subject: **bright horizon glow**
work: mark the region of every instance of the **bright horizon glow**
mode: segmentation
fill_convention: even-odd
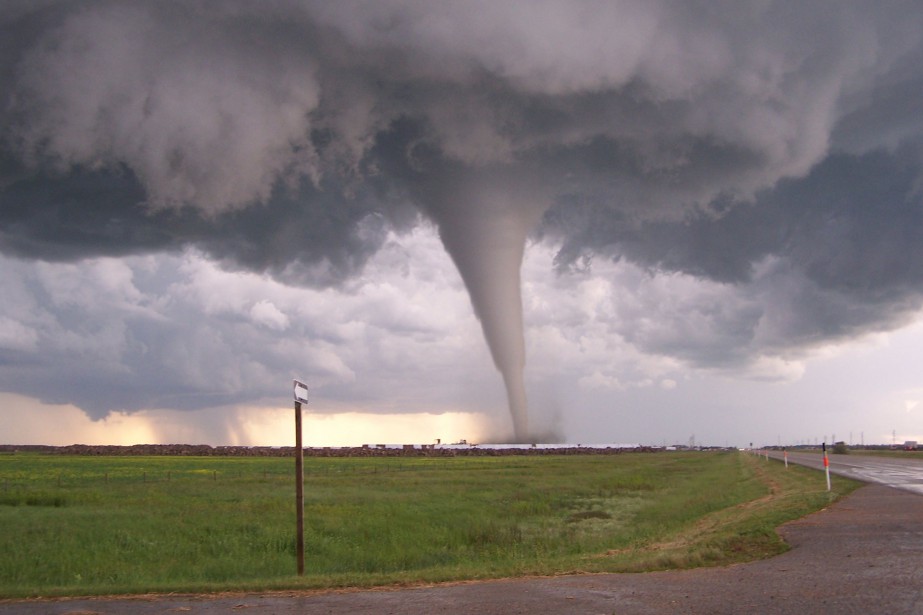
[[[214,446],[294,446],[294,410],[262,407],[221,408],[196,411],[146,410],[135,413],[115,412],[95,422],[74,405],[45,404],[24,396],[0,393],[0,444],[66,446],[74,444],[99,445],[168,444],[206,444]],[[357,411],[328,414],[313,413],[306,406],[303,412],[303,442],[306,447],[344,447],[368,444],[428,444],[440,439],[444,444],[464,439],[477,443],[488,433],[489,421],[482,415],[464,412],[400,414],[379,414]]]

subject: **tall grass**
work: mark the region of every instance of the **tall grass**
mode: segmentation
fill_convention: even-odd
[[[733,453],[664,453],[603,456],[382,459],[305,459],[305,577],[295,577],[293,460],[272,458],[66,457],[31,455],[0,456],[0,596],[14,596],[354,586],[581,571],[634,570],[721,563],[784,550],[773,531],[775,525],[825,505],[830,499],[816,473]],[[853,485],[837,480],[842,492]]]

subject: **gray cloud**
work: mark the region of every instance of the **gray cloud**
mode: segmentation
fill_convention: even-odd
[[[881,149],[861,156],[831,155],[805,178],[783,181],[749,203],[720,203],[722,214],[698,213],[679,221],[634,222],[593,207],[571,204],[551,210],[546,217],[547,232],[556,233],[561,226],[569,230],[557,260],[560,267],[575,266],[586,251],[623,257],[659,271],[673,271],[737,286],[741,294],[758,300],[759,311],[733,317],[751,323],[742,329],[724,322],[725,309],[714,312],[713,324],[724,334],[707,336],[717,357],[698,357],[698,361],[740,360],[739,351],[754,352],[802,347],[899,326],[918,310],[923,282],[923,253],[920,242],[923,223],[916,149],[908,145],[889,153]],[[670,335],[660,332],[683,348],[698,336]],[[771,334],[757,335],[757,327],[770,325]],[[723,340],[737,329],[744,339]],[[666,353],[682,355],[677,348]]]
[[[15,391],[52,403],[74,403],[96,419],[111,411],[159,408],[196,409],[243,403],[285,405],[283,382],[291,378],[310,376],[311,385],[346,407],[369,402],[385,410],[400,393],[396,384],[408,378],[418,383],[403,410],[441,409],[441,394],[458,374],[487,359],[459,281],[442,278],[452,266],[431,234],[422,240],[405,237],[415,248],[419,261],[408,261],[403,246],[390,239],[342,293],[325,288],[300,288],[282,284],[268,276],[227,271],[191,250],[181,254],[84,259],[74,263],[47,263],[0,257],[0,280],[6,299],[0,309],[0,390]]]
[[[358,273],[385,244],[388,230],[408,231],[425,216],[434,221],[469,290],[496,364],[515,391],[523,359],[521,330],[519,266],[526,237],[538,224],[540,237],[558,243],[561,272],[600,257],[624,258],[657,272],[678,272],[728,285],[731,306],[701,304],[697,326],[681,314],[664,312],[662,324],[622,335],[641,349],[701,365],[726,365],[899,325],[920,305],[922,156],[923,13],[917,3],[725,2],[512,3],[346,2],[119,2],[10,3],[0,17],[0,248],[13,257],[68,262],[92,256],[176,252],[193,246],[229,267],[262,272],[301,286],[342,284]],[[28,346],[30,338],[12,323],[0,332]]]

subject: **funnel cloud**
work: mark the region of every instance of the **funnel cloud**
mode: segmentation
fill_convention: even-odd
[[[506,390],[515,442],[527,442],[530,436],[527,403],[523,372],[526,360],[520,273],[527,236],[533,231],[548,204],[539,193],[534,195],[526,183],[515,181],[515,174],[511,172],[512,178],[501,174],[498,178],[477,178],[463,177],[460,182],[438,181],[443,195],[428,202],[435,203],[427,209],[438,225],[440,238],[458,269],[469,293],[472,305],[481,325],[495,366],[502,376]]]
[[[275,398],[278,380],[318,374],[311,389],[347,404],[394,397],[401,365],[418,378],[410,343],[435,350],[464,317],[435,305],[393,305],[408,279],[435,286],[435,256],[414,264],[400,246],[425,244],[418,233],[433,227],[457,270],[505,388],[514,438],[526,442],[547,429],[529,418],[527,395],[542,381],[616,396],[654,386],[670,392],[698,373],[721,373],[767,381],[795,381],[811,353],[916,323],[923,303],[923,17],[919,2],[672,1],[447,3],[441,6],[418,0],[277,0],[257,6],[234,0],[185,2],[12,0],[0,12],[0,256],[11,301],[0,310],[0,390],[54,403],[74,403],[94,418],[149,408],[196,409]],[[530,251],[551,258],[552,281],[522,285]],[[335,304],[325,315],[290,298],[297,291]],[[232,277],[206,294],[219,270]],[[73,386],[48,391],[48,375]],[[356,394],[355,381],[376,382]]]

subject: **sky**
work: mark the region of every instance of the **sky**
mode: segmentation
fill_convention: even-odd
[[[923,11],[918,2],[814,1],[433,2],[420,0],[122,1],[7,0],[0,13],[0,443],[292,445],[292,379],[309,384],[304,441],[313,446],[449,441],[746,445],[923,440],[923,88]]]

